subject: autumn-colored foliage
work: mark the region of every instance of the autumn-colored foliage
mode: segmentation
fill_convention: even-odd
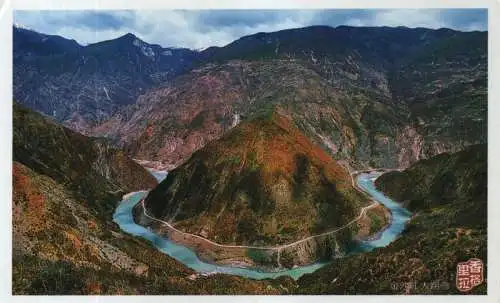
[[[32,183],[27,171],[23,166],[16,162],[13,162],[13,207],[18,211],[23,211],[22,219],[30,222],[30,229],[35,229],[42,228],[44,212],[45,212],[45,198],[36,185]]]
[[[82,244],[81,243],[80,239],[74,234],[70,232],[66,231],[64,231],[64,234],[66,238],[70,241],[75,249],[78,250],[80,249]]]
[[[206,237],[219,243],[230,244],[241,244],[268,245],[285,244],[342,226],[357,216],[361,205],[366,205],[366,198],[353,189],[351,178],[346,170],[318,146],[312,143],[295,125],[281,108],[273,108],[267,113],[242,122],[220,139],[212,141],[203,148],[194,153],[189,160],[169,174],[169,178],[157,187],[147,196],[146,205],[150,205],[150,211],[158,217],[164,216],[175,222],[176,228]]]
[[[97,281],[87,281],[86,286],[86,290],[89,295],[97,295],[101,294],[101,284]]]
[[[91,220],[88,221],[88,226],[89,228],[95,230],[93,229],[97,229],[98,226],[97,226],[96,222],[95,222]]]

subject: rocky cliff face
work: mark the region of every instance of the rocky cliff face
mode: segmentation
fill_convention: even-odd
[[[243,37],[224,47],[213,47],[199,53],[183,49],[170,49],[148,44],[130,34],[117,39],[84,46],[61,37],[45,35],[14,27],[14,95],[22,104],[39,111],[76,130],[97,136],[107,136],[124,146],[135,159],[163,161],[163,168],[172,169],[185,161],[190,154],[212,140],[219,138],[234,125],[236,112],[243,119],[274,103],[288,109],[301,130],[315,143],[322,144],[329,153],[355,166],[406,167],[416,161],[446,151],[455,152],[469,145],[485,143],[487,135],[487,92],[487,33],[405,28],[337,27],[314,26],[271,33],[261,33]]]
[[[486,86],[486,33],[466,33],[447,30],[388,28],[313,27],[265,34],[261,33],[242,38],[225,47],[207,50],[203,58],[205,64],[176,79],[169,87],[151,90],[141,97],[136,104],[122,110],[109,120],[94,129],[92,134],[107,136],[122,144],[134,157],[163,161],[165,166],[172,168],[182,163],[195,151],[214,139],[220,138],[231,127],[237,112],[243,119],[256,115],[262,110],[278,104],[287,111],[299,128],[314,142],[321,145],[333,156],[360,167],[405,167],[414,162],[445,151],[458,151],[466,146],[485,142],[487,121]]]
[[[358,90],[352,95],[334,88],[312,68],[302,63],[283,60],[272,60],[261,62],[232,61],[221,65],[210,65],[192,72],[187,75],[177,78],[173,87],[151,91],[142,97],[137,104],[118,114],[102,125],[94,129],[94,134],[104,135],[119,140],[133,157],[158,160],[175,167],[186,160],[190,154],[212,140],[219,138],[232,127],[235,112],[245,119],[257,115],[278,104],[290,115],[297,125],[313,142],[323,145],[333,156],[343,159],[356,159],[368,163],[371,155],[375,153],[381,154],[379,162],[387,162],[391,165],[397,165],[394,155],[398,152],[395,147],[396,132],[403,119],[389,99],[370,100],[370,95],[365,91]]]
[[[170,173],[165,181],[148,194],[145,204],[147,211],[157,218],[170,222],[178,229],[191,233],[197,234],[220,243],[229,244],[266,246],[289,243],[345,225],[359,215],[361,207],[369,204],[365,197],[353,189],[351,179],[347,172],[319,147],[311,143],[293,124],[291,120],[272,110],[267,116],[257,117],[239,124],[221,139],[210,143],[193,154],[188,161]]]
[[[197,56],[196,52],[185,49],[162,48],[158,45],[151,45],[130,34],[111,40],[83,46],[74,41],[57,36],[47,35],[20,28],[14,27],[13,31],[14,43],[14,69],[13,88],[14,98],[29,108],[43,113],[66,126],[84,133],[92,126],[108,118],[121,106],[135,103],[137,97],[150,88],[159,86],[167,82],[190,66]]]

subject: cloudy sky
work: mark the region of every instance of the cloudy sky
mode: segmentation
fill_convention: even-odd
[[[487,30],[487,10],[479,9],[448,9],[444,10],[428,9],[412,10],[404,9],[382,10],[344,10],[242,10],[202,10],[108,11],[15,11],[13,22],[43,33],[55,34],[74,39],[83,45],[104,40],[112,39],[130,32],[147,42],[159,44],[165,47],[184,47],[199,49],[211,46],[223,46],[242,36],[259,32],[266,32],[312,25],[325,25],[336,26],[340,25],[363,26],[397,26],[439,28],[445,27],[464,31]]]

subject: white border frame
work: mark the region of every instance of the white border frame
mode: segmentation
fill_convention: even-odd
[[[73,296],[35,297],[11,296],[11,288],[12,260],[11,256],[12,240],[11,228],[12,138],[12,11],[18,9],[34,10],[47,9],[81,9],[208,9],[212,8],[223,9],[285,9],[366,8],[488,8],[489,35],[488,40],[488,122],[488,186],[488,264],[487,268],[488,296],[406,296],[405,300],[416,302],[424,300],[456,302],[475,302],[486,300],[500,302],[499,260],[494,257],[499,255],[500,250],[498,233],[500,226],[499,219],[500,203],[495,198],[500,196],[500,163],[495,156],[499,154],[499,133],[494,131],[500,129],[500,119],[495,119],[500,113],[500,101],[499,86],[493,86],[493,81],[500,85],[500,66],[498,37],[500,37],[500,3],[494,0],[418,0],[410,1],[384,0],[342,0],[257,0],[236,2],[232,0],[121,0],[95,0],[90,2],[70,0],[3,0],[4,4],[0,8],[0,40],[4,46],[0,49],[0,63],[3,68],[0,71],[0,130],[2,141],[0,162],[2,166],[0,182],[2,199],[0,216],[4,225],[0,230],[4,242],[0,251],[0,268],[3,273],[1,286],[2,294],[7,296],[1,301],[49,301],[53,302],[82,301],[128,302],[147,300],[153,302],[192,302],[192,300],[200,300],[204,302],[232,302],[236,299],[243,302],[302,302],[312,300],[322,302],[362,300],[366,302],[390,302],[399,301],[403,297],[390,295],[386,296],[306,296],[240,296],[236,298],[232,296],[186,296],[164,297],[142,296],[138,297],[88,296]]]

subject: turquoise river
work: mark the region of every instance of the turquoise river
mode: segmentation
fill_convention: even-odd
[[[295,279],[297,279],[304,274],[311,273],[328,263],[316,263],[291,269],[278,270],[274,272],[264,272],[252,269],[217,265],[207,263],[200,260],[193,251],[188,248],[172,242],[165,238],[158,236],[152,231],[142,226],[135,223],[132,216],[132,208],[146,195],[147,191],[140,191],[132,194],[118,205],[113,217],[114,221],[119,225],[122,230],[130,234],[144,238],[152,242],[154,246],[162,252],[181,262],[190,268],[202,274],[223,273],[242,276],[255,279],[275,278],[279,276],[287,275]],[[372,172],[359,174],[356,179],[358,186],[377,201],[385,205],[392,212],[392,219],[390,224],[387,228],[380,232],[378,236],[372,239],[359,242],[357,248],[350,253],[366,252],[378,247],[383,247],[394,241],[402,232],[406,223],[411,216],[410,212],[380,192],[376,190],[374,181],[381,173]],[[153,171],[149,170],[160,182],[167,176],[167,172]]]

